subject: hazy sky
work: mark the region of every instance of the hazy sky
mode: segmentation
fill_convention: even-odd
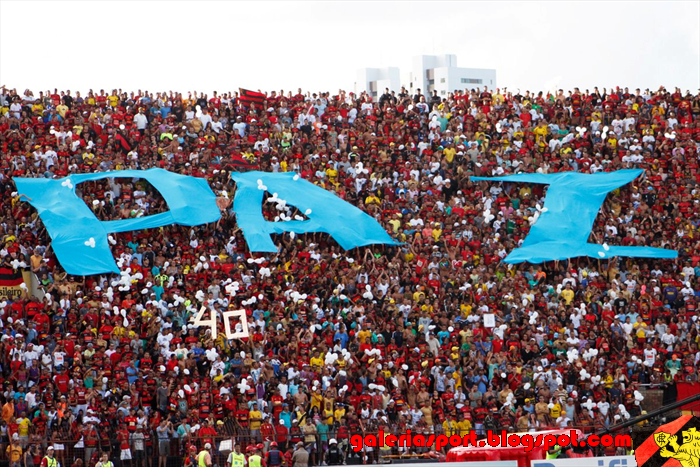
[[[374,1],[316,2],[92,1],[65,2],[11,1],[0,0],[0,84],[36,92],[52,88],[76,90],[121,88],[126,90],[233,91],[241,87],[266,90],[353,90],[358,68],[392,66],[409,69],[412,55],[456,53],[460,67],[495,68],[500,88],[538,90],[624,86],[656,89],[661,85],[697,92],[700,87],[700,1],[616,2],[380,2]]]

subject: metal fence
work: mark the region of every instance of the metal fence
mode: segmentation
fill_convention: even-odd
[[[330,439],[336,439],[346,464],[407,463],[434,460],[447,452],[449,446],[437,453],[434,446],[421,446],[366,449],[358,453],[352,448],[351,441],[353,435],[369,435],[380,436],[378,432],[340,430],[332,426],[327,434],[305,435],[299,432],[294,432],[284,436],[274,434],[269,436],[227,423],[221,430],[228,433],[209,436],[174,437],[162,442],[154,436],[143,442],[143,447],[132,441],[126,446],[118,439],[100,439],[92,446],[86,445],[84,441],[74,439],[22,440],[24,451],[36,449],[35,458],[39,459],[44,455],[48,446],[53,446],[61,467],[93,467],[103,453],[107,453],[110,461],[117,467],[197,467],[192,456],[200,452],[206,443],[212,443],[212,460],[217,467],[225,467],[228,456],[235,446],[239,446],[244,454],[249,446],[263,444],[263,452],[267,452],[272,441],[276,442],[283,453],[291,452],[297,442],[303,442],[310,452],[310,466],[322,465]],[[412,430],[412,434],[443,434],[442,426],[438,425],[431,431]],[[599,427],[587,426],[567,427],[591,433]],[[7,465],[4,446],[0,446],[0,467]],[[514,427],[494,427],[497,434],[504,430],[512,432]],[[404,431],[397,428],[390,433],[399,436]],[[537,431],[556,427],[540,426]],[[32,467],[23,461],[19,467]]]

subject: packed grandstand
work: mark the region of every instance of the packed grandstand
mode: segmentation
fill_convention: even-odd
[[[172,457],[197,466],[195,455],[208,443],[222,466],[233,446],[290,454],[302,442],[313,466],[325,461],[331,439],[352,460],[348,437],[381,431],[462,434],[489,429],[525,431],[572,427],[591,433],[642,413],[642,390],[698,381],[699,252],[700,198],[698,163],[700,96],[679,91],[617,88],[536,93],[482,88],[442,95],[387,91],[376,98],[347,92],[200,93],[99,91],[89,93],[0,89],[0,189],[2,193],[2,267],[8,277],[23,269],[36,275],[41,291],[7,294],[0,306],[0,365],[2,372],[0,455],[13,466],[37,466],[50,446],[63,467],[102,464],[102,453],[119,465],[164,467]],[[132,274],[126,287],[112,286],[117,275],[70,276],[63,271],[36,210],[17,190],[12,178],[61,178],[71,174],[155,168],[206,179],[217,196],[222,220],[198,227],[170,226],[116,234],[110,239],[112,252]],[[275,235],[278,253],[250,253],[231,208],[236,191],[231,172],[293,172],[373,216],[400,245],[376,245],[344,251],[330,235]],[[521,244],[542,208],[547,186],[470,180],[517,173],[607,172],[640,167],[645,174],[609,194],[591,232],[591,242],[608,245],[661,247],[678,251],[678,259],[588,257],[537,264],[509,264],[501,261]],[[79,193],[100,221],[130,219],[167,211],[161,195],[145,180],[115,178],[80,184]],[[193,325],[192,318],[201,303],[217,311],[245,308],[250,329],[249,338],[227,340],[222,328],[214,340],[206,327]],[[275,219],[274,203],[262,203],[267,220]],[[376,449],[360,461],[377,462]]]

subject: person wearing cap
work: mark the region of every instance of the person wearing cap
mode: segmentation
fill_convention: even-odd
[[[197,449],[195,445],[190,445],[187,451],[184,463],[184,467],[197,467],[198,463],[197,453]]]
[[[210,452],[213,446],[209,443],[206,443],[203,450],[199,453],[197,457],[198,461],[198,467],[212,467],[212,460]]]
[[[10,467],[20,467],[23,453],[23,450],[20,444],[18,437],[13,436],[10,443],[7,447],[5,451],[5,456],[9,461]]]
[[[131,440],[133,447],[133,459],[135,467],[143,467],[145,458],[145,436],[143,430],[143,425],[139,424],[136,428],[136,431],[130,435]]]
[[[229,455],[226,463],[226,467],[244,467],[246,464],[246,459],[245,455],[241,451],[241,446],[239,443],[235,443],[233,451]]]
[[[295,445],[295,449],[292,457],[293,467],[309,467],[309,455],[308,451],[304,447],[304,443],[300,441]]]
[[[262,451],[264,447],[261,443],[256,445],[250,446],[251,453],[248,457],[248,467],[263,467]]]

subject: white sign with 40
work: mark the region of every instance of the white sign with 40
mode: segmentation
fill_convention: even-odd
[[[235,339],[240,339],[249,337],[249,331],[246,312],[243,308],[239,310],[229,310],[221,312],[224,322],[224,329],[226,338],[230,340]],[[219,312],[211,307],[211,309],[206,306],[202,306],[196,315],[189,319],[193,326],[197,327],[202,326],[206,326],[210,329],[212,339],[216,339],[217,335],[218,318]],[[237,318],[238,322],[235,326],[231,326],[231,318]],[[210,311],[210,316],[207,320],[203,318],[207,311]]]

